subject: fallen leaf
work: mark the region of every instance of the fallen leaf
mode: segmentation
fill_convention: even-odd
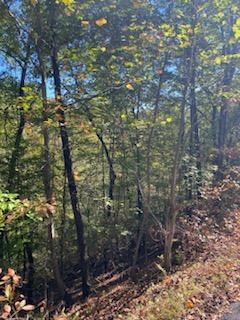
[[[194,308],[194,304],[192,300],[189,299],[186,303],[186,307],[187,309],[191,309]]]

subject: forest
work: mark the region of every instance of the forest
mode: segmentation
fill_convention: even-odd
[[[240,6],[239,0],[0,0],[0,319],[109,320],[113,319],[146,320],[232,320],[240,319],[240,191]]]

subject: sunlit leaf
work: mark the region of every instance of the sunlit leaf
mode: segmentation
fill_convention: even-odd
[[[81,23],[81,25],[85,27],[89,26],[89,21],[87,20],[82,20]]]
[[[126,88],[129,90],[134,90],[134,88],[132,84],[131,83],[127,83],[129,84],[126,84]]]
[[[62,3],[66,6],[69,6],[73,4],[74,2],[74,0],[59,0],[58,2]]]
[[[100,18],[95,21],[96,25],[100,27],[106,24],[107,24],[107,19],[103,17]]]
[[[7,285],[5,289],[5,295],[8,300],[11,300],[12,299],[13,291],[13,290],[11,285]]]
[[[217,65],[219,65],[223,62],[222,61],[221,57],[216,57],[214,61]]]

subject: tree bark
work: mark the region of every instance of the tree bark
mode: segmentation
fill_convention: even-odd
[[[87,267],[85,256],[86,247],[85,246],[84,231],[84,227],[78,201],[77,190],[75,179],[72,166],[72,159],[67,128],[66,124],[65,117],[64,105],[61,92],[61,81],[59,67],[57,57],[57,52],[53,38],[51,60],[52,64],[54,81],[56,102],[57,102],[56,112],[58,119],[61,139],[62,141],[62,146],[64,162],[65,169],[68,180],[68,185],[71,203],[72,208],[74,216],[77,233],[77,244],[79,252],[80,264],[81,269],[82,273],[82,290],[84,298],[88,296],[89,294],[88,276]]]
[[[164,266],[167,271],[171,271],[172,267],[172,248],[175,231],[176,226],[176,222],[177,212],[176,205],[177,181],[179,173],[179,169],[183,152],[184,143],[185,121],[185,111],[187,94],[189,86],[189,70],[187,67],[186,50],[185,52],[184,58],[185,62],[184,79],[184,84],[182,97],[182,101],[180,107],[180,120],[178,134],[178,138],[175,147],[174,157],[171,177],[170,178],[170,186],[169,205],[169,209],[166,215],[165,220],[165,233],[164,256]]]
[[[43,110],[42,114],[43,124],[42,128],[44,143],[44,149],[43,153],[44,163],[42,173],[46,202],[47,206],[48,224],[48,242],[50,250],[51,259],[51,265],[50,269],[53,269],[54,278],[57,286],[60,299],[63,299],[68,306],[72,302],[70,297],[66,290],[64,282],[62,278],[58,261],[55,245],[55,235],[54,220],[53,216],[54,212],[54,195],[52,183],[52,170],[51,161],[50,146],[48,124],[48,115],[47,90],[44,65],[41,54],[39,45],[37,42],[36,48],[39,64],[39,68],[41,79],[41,84],[42,98]]]
[[[197,109],[196,94],[196,40],[195,29],[197,21],[196,10],[196,4],[193,0],[193,11],[192,9],[193,16],[192,27],[193,31],[192,42],[190,57],[190,119],[191,123],[190,140],[190,148],[191,162],[195,161],[197,170],[196,181],[196,190],[198,197],[201,194],[200,189],[202,182],[201,183],[202,177],[202,171],[200,146],[199,129]],[[189,193],[188,198],[192,200],[192,189],[193,187],[192,174],[190,174],[189,185]]]
[[[34,260],[32,251],[32,247],[30,243],[28,242],[27,242],[24,247],[25,252],[27,260],[26,267],[26,279],[27,281],[26,288],[28,303],[33,303],[33,295],[34,277],[34,272],[35,274],[34,265]]]
[[[113,165],[113,162],[111,157],[107,146],[103,138],[103,137],[102,133],[96,132],[96,134],[98,138],[101,143],[103,149],[108,163],[109,171],[109,178],[108,197],[111,202],[107,207],[107,213],[108,217],[110,217],[112,212],[112,208],[114,199],[114,189],[115,185],[116,175]]]
[[[12,153],[9,164],[8,186],[8,191],[11,192],[15,189],[14,179],[16,172],[16,170],[17,162],[19,158],[20,148],[22,137],[23,132],[25,124],[25,117],[23,108],[20,108],[19,115],[19,122],[15,138],[15,141]],[[25,85],[26,74],[27,72],[27,67],[30,54],[30,47],[31,46],[27,45],[26,54],[25,60],[24,60],[22,68],[21,75],[19,90],[19,97],[23,97],[24,95],[24,91],[23,89]]]
[[[227,129],[228,104],[227,98],[223,96],[222,95],[221,103],[221,107],[219,117],[219,124],[218,139],[217,143],[218,149],[217,163],[218,167],[218,173],[220,174],[223,168],[224,158],[224,149],[226,141]],[[231,64],[229,64],[225,67],[224,71],[224,75],[222,83],[223,91],[226,92],[232,81],[235,71],[235,66]]]
[[[221,106],[219,116],[219,127],[217,139],[217,144],[218,152],[217,156],[216,161],[218,168],[216,175],[217,180],[223,178],[224,160],[224,150],[226,141],[227,133],[227,129],[228,107],[228,101],[226,97],[222,94],[221,101]],[[232,61],[225,65],[223,78],[222,81],[222,88],[223,92],[227,92],[234,76],[236,69],[235,63]],[[235,37],[234,36],[232,28],[235,22],[236,17],[230,16],[229,19],[229,31],[226,38],[226,32],[222,31],[222,39],[223,43],[230,41],[231,37]],[[238,53],[238,44],[228,45],[224,45],[222,54],[228,56],[226,55],[234,54]]]
[[[179,168],[181,160],[182,151],[185,125],[185,110],[186,98],[188,83],[186,83],[183,94],[182,102],[180,108],[181,115],[179,127],[178,139],[177,143],[175,147],[175,153],[173,166],[172,173],[170,181],[170,190],[169,207],[169,211],[166,217],[165,236],[164,259],[164,263],[166,271],[170,271],[172,267],[172,247],[175,231],[177,211],[176,210],[176,190],[177,180],[179,172]]]
[[[108,217],[110,217],[112,212],[112,208],[114,199],[114,191],[115,185],[116,175],[113,164],[113,161],[106,143],[103,136],[103,133],[98,131],[97,130],[93,117],[88,107],[86,109],[88,119],[92,125],[96,130],[96,135],[101,144],[102,147],[107,160],[109,171],[109,180],[108,195],[108,199],[109,197],[111,203],[107,205],[107,213]]]

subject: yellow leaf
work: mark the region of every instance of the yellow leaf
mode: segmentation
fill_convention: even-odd
[[[107,24],[107,19],[103,17],[101,18],[100,18],[95,21],[96,25],[100,27],[106,24]]]
[[[74,2],[74,0],[61,0],[60,3],[61,1],[64,5],[69,6],[73,4]]]
[[[81,181],[81,177],[80,173],[76,172],[74,172],[75,180],[78,181],[76,182]]]
[[[170,117],[166,118],[166,122],[169,123],[173,122],[172,121],[172,119],[173,118]]]
[[[53,120],[49,118],[47,120],[43,121],[43,126],[46,128],[51,126],[53,122]]]
[[[11,300],[13,296],[13,290],[11,285],[7,285],[5,289],[5,295],[8,300]]]
[[[215,59],[215,63],[218,65],[220,65],[222,61],[221,57],[216,57]]]
[[[166,125],[166,121],[165,120],[161,120],[163,121],[160,121],[161,126],[162,125]]]
[[[127,85],[126,83],[126,88],[129,90],[134,90],[134,86],[133,88],[132,84],[128,83]]]
[[[89,26],[89,21],[85,20],[82,20],[81,23],[81,25],[85,27],[85,26]]]
[[[106,50],[106,47],[103,47],[99,49],[103,52],[106,52],[107,48]]]
[[[25,299],[21,301],[17,301],[15,304],[15,306],[17,310],[21,310],[26,304],[26,300]]]

